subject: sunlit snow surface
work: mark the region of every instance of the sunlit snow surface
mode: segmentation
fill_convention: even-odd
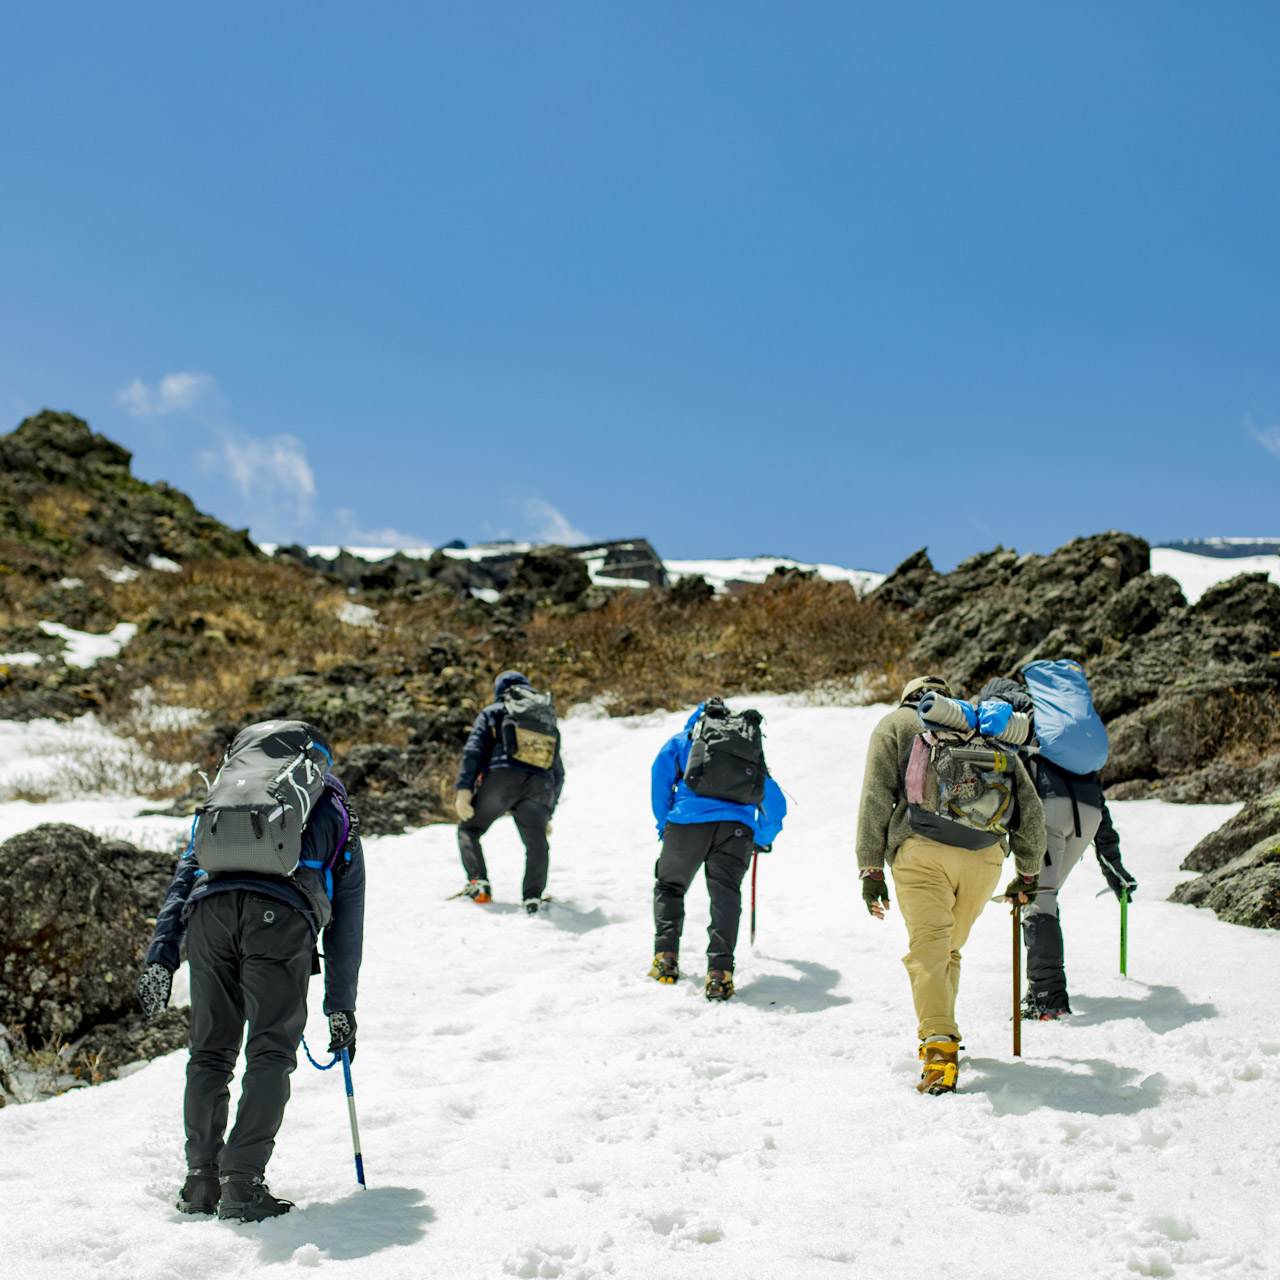
[[[1195,603],[1210,586],[1244,573],[1267,573],[1272,581],[1280,585],[1280,556],[1272,555],[1237,557],[1216,557],[1200,555],[1169,548],[1152,548],[1151,553],[1151,572],[1158,574],[1166,574],[1175,578],[1180,584],[1189,603]]]
[[[648,808],[648,764],[684,713],[564,722],[567,783],[552,838],[551,913],[530,920],[517,908],[522,855],[509,821],[486,839],[496,902],[445,901],[463,880],[450,826],[367,841],[370,891],[355,1078],[369,1191],[356,1188],[340,1074],[300,1065],[269,1181],[300,1207],[279,1222],[242,1227],[182,1217],[171,1206],[182,1172],[183,1053],[172,1054],[113,1084],[0,1113],[0,1251],[6,1276],[120,1280],[284,1274],[315,1265],[349,1277],[707,1278],[978,1278],[1260,1277],[1273,1274],[1280,1100],[1280,1022],[1275,1008],[1280,936],[1219,924],[1209,912],[1164,902],[1185,852],[1235,808],[1136,802],[1113,805],[1127,863],[1142,884],[1130,918],[1130,980],[1117,976],[1118,910],[1089,855],[1062,895],[1075,1019],[1024,1026],[1022,1061],[1010,1058],[1010,917],[991,905],[967,945],[960,1008],[966,1046],[958,1096],[921,1098],[900,916],[873,922],[861,905],[854,869],[854,826],[867,737],[882,709],[815,707],[764,697],[771,768],[793,799],[787,829],[760,865],[757,945],[739,944],[739,997],[722,1007],[701,999],[706,892],[691,890],[683,960],[691,978],[672,988],[648,981],[655,834]],[[120,810],[87,802],[76,808],[0,807],[4,835],[50,817],[111,826]],[[317,981],[309,1026],[313,1050],[325,1040]]]

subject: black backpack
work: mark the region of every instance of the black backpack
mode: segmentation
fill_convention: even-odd
[[[504,749],[509,759],[543,770],[551,770],[558,750],[560,736],[551,692],[538,693],[526,685],[514,685],[505,690],[502,696],[504,715],[502,730]]]
[[[713,698],[706,703],[703,713],[691,731],[691,748],[683,776],[686,784],[697,796],[757,807],[763,802],[767,768],[763,752],[762,715],[757,711],[730,712],[721,699]]]
[[[197,808],[190,849],[203,872],[242,872],[288,878],[297,870],[302,850],[302,835],[313,807],[324,792],[326,774],[332,763],[332,749],[317,730],[301,720],[259,722],[241,731],[232,742],[204,802]]]

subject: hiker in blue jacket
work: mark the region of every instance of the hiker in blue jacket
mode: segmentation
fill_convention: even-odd
[[[777,784],[766,773],[763,802],[755,806],[699,795],[684,780],[695,728],[709,705],[703,701],[691,715],[682,731],[668,740],[658,753],[651,770],[651,804],[663,850],[655,866],[654,910],[655,920],[655,960],[649,976],[662,983],[674,983],[678,977],[678,951],[684,920],[684,897],[700,866],[705,868],[711,917],[708,935],[708,973],[704,991],[708,999],[725,1000],[732,997],[734,960],[741,910],[741,885],[755,852],[768,852],[782,828],[787,802]]]
[[[340,780],[329,773],[302,835],[302,860],[335,868],[328,876],[333,899],[298,880],[237,871],[205,874],[190,848],[180,859],[157,919],[136,993],[147,1019],[166,1008],[185,937],[189,965],[192,1014],[184,1108],[188,1173],[176,1206],[182,1211],[252,1222],[287,1212],[291,1204],[272,1195],[263,1178],[283,1116],[307,1015],[306,998],[310,975],[320,972],[317,941],[323,931],[326,1014],[330,1031],[329,1053],[355,1052],[357,979],[362,958],[365,870],[357,823]],[[247,1022],[245,1068],[235,1123],[225,1141],[229,1088]]]
[[[553,757],[547,769],[509,755],[503,729],[508,712],[504,695],[518,689],[533,692],[529,680],[520,671],[508,670],[496,677],[493,702],[478,714],[464,747],[455,793],[459,850],[468,882],[457,896],[483,904],[493,900],[481,838],[495,821],[510,812],[526,852],[522,898],[526,913],[537,915],[548,876],[550,823],[564,784],[564,768],[559,749],[559,734],[555,732]]]

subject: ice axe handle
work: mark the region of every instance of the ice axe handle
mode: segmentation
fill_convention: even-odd
[[[1011,914],[1013,923],[1012,936],[1012,966],[1013,978],[1012,993],[1013,1015],[1013,1056],[1021,1057],[1021,954],[1020,923],[1021,904],[1015,900]]]
[[[352,1137],[357,1178],[362,1188],[367,1188],[363,1167],[361,1150],[350,1065],[350,1057],[348,1049],[342,1049],[341,1056]]]

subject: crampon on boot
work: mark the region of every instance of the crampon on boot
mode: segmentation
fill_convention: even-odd
[[[709,969],[704,988],[705,997],[709,1000],[716,1001],[725,1001],[731,998],[734,993],[734,985],[732,971],[717,969]]]
[[[923,1043],[919,1048],[919,1058],[923,1064],[921,1080],[916,1087],[919,1092],[934,1095],[955,1092],[958,1073],[958,1058],[959,1042],[955,1040],[942,1040]]]
[[[176,1206],[179,1211],[189,1214],[204,1214],[211,1215],[217,1213],[219,1206],[220,1192],[219,1171],[215,1168],[190,1170],[180,1191]]]
[[[461,892],[460,896],[466,897],[477,903],[488,903],[492,900],[490,882],[486,879],[471,879]]]
[[[673,984],[677,982],[679,977],[678,960],[678,952],[659,952],[655,954],[653,965],[649,971],[648,976],[664,984]]]
[[[248,1222],[257,1222],[285,1214],[295,1205],[291,1202],[277,1198],[272,1194],[261,1176],[248,1177],[224,1176],[221,1180],[221,1201],[218,1208],[218,1219]]]
[[[1023,999],[1021,1007],[1021,1016],[1023,1020],[1051,1021],[1071,1016],[1072,1012],[1064,997],[1059,1001],[1048,1000],[1029,992]]]

